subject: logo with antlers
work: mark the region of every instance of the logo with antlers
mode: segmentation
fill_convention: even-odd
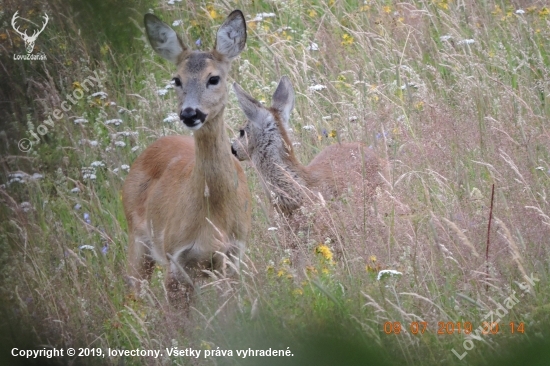
[[[13,16],[11,23],[14,30],[21,36],[25,43],[26,52],[30,54],[34,50],[35,42],[38,36],[45,28],[48,22],[49,18],[46,12],[43,17],[44,23],[42,27],[39,31],[35,30],[32,35],[33,36],[28,36],[26,32],[21,32],[15,23],[16,19],[21,17],[18,16],[18,10]]]

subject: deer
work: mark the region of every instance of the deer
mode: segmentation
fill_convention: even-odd
[[[42,27],[39,31],[35,30],[32,35],[33,36],[28,36],[26,32],[21,32],[17,26],[15,22],[17,18],[21,18],[18,15],[18,10],[13,16],[11,23],[13,28],[22,38],[25,43],[25,46],[27,53],[31,53],[34,50],[35,42],[38,36],[45,28],[48,23],[49,18],[47,14],[43,15],[44,22]]]
[[[248,120],[231,146],[233,154],[241,161],[250,160],[258,172],[267,195],[272,198],[275,208],[284,215],[289,216],[304,204],[317,201],[322,203],[339,197],[346,192],[348,188],[353,188],[358,193],[372,194],[373,190],[383,181],[381,173],[386,174],[384,161],[377,156],[373,150],[358,142],[341,143],[330,145],[323,150],[305,167],[296,157],[288,132],[290,115],[294,107],[295,92],[288,76],[283,75],[273,95],[271,107],[267,108],[248,94],[236,83],[232,84],[240,107]]]
[[[122,199],[128,227],[128,276],[137,291],[141,282],[150,279],[155,263],[164,268],[166,289],[171,303],[182,305],[188,304],[195,288],[195,281],[208,270],[225,272],[228,258],[237,265],[240,260],[251,225],[251,198],[245,174],[239,162],[231,153],[223,117],[228,95],[227,81],[231,63],[244,49],[247,36],[245,18],[240,10],[234,10],[218,30],[214,49],[208,52],[189,49],[172,28],[152,14],[145,14],[144,21],[147,38],[154,51],[175,65],[177,70],[173,79],[179,102],[179,117],[185,127],[193,132],[193,136],[176,135],[161,137],[142,152],[132,165],[123,185]]]

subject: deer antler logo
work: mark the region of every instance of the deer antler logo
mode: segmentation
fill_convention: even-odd
[[[31,53],[34,50],[35,42],[38,36],[45,28],[48,22],[49,18],[46,13],[43,17],[44,21],[45,21],[41,29],[38,31],[35,30],[32,35],[33,36],[28,36],[26,32],[21,32],[16,25],[15,22],[17,18],[21,18],[18,15],[18,11],[13,15],[11,23],[14,30],[21,36],[25,43],[25,46],[27,53]]]

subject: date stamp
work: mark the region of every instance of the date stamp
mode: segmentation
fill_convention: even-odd
[[[474,327],[472,322],[437,322],[437,330],[436,334],[440,335],[461,334],[469,335],[473,332],[475,332]],[[485,335],[494,334],[498,334],[501,330],[498,322],[482,322],[478,329],[480,334]],[[384,325],[383,330],[385,334],[400,334],[403,330],[402,322],[385,322]],[[429,331],[428,322],[411,322],[408,327],[410,332],[415,335],[419,334],[423,334],[427,331]],[[508,324],[511,334],[519,333],[524,335],[525,329],[525,324],[522,322],[519,323],[511,322]]]

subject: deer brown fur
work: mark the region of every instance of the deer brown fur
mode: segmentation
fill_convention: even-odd
[[[145,16],[146,33],[154,50],[178,66],[174,79],[179,101],[179,115],[185,126],[194,131],[194,136],[170,136],[162,137],[147,148],[132,165],[123,187],[123,203],[129,231],[128,266],[129,276],[137,283],[150,277],[153,264],[157,263],[165,267],[166,272],[165,283],[173,299],[180,300],[183,289],[191,290],[195,278],[206,268],[224,271],[226,258],[240,258],[251,224],[251,199],[245,175],[237,159],[233,157],[229,148],[223,117],[227,96],[227,78],[232,60],[244,49],[246,38],[246,25],[242,13],[237,10],[230,14],[218,31],[215,49],[209,52],[202,52],[189,50],[172,29],[150,13]]]
[[[237,83],[233,85],[241,108],[248,119],[238,138],[232,143],[232,150],[239,160],[251,160],[261,176],[267,194],[272,196],[275,206],[284,214],[290,214],[309,201],[318,199],[320,193],[323,200],[333,199],[352,189],[361,196],[372,194],[374,188],[382,182],[380,172],[384,171],[385,164],[371,149],[358,142],[335,144],[327,147],[314,158],[308,166],[302,165],[296,157],[287,132],[290,114],[294,105],[294,91],[289,79],[285,76],[281,80],[273,96],[272,107],[266,108],[244,91]]]

